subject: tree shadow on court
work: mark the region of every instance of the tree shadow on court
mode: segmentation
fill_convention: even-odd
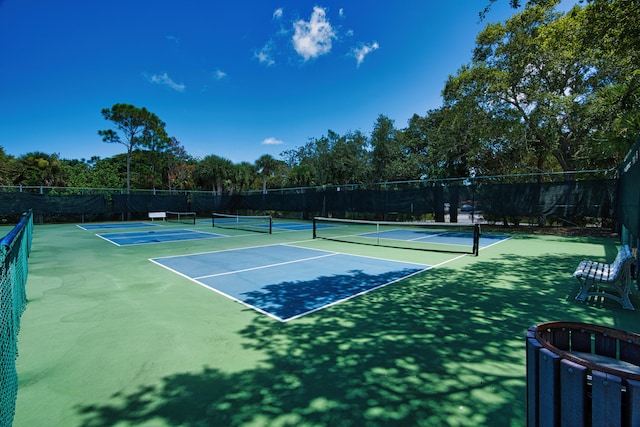
[[[248,304],[270,313],[281,319],[286,320],[317,309],[398,280],[418,272],[424,268],[404,268],[399,270],[386,272],[381,274],[369,274],[361,270],[352,270],[344,274],[321,276],[311,280],[286,281],[267,285],[258,290],[247,292],[241,295],[243,301]]]
[[[458,269],[444,267],[436,268],[289,323],[280,323],[259,314],[241,333],[245,347],[266,353],[268,359],[249,371],[227,373],[208,365],[198,371],[165,376],[160,384],[141,387],[133,393],[116,393],[110,401],[77,408],[85,419],[83,426],[140,425],[221,426],[259,425],[288,426],[312,425],[317,426],[501,426],[525,424],[525,331],[530,325],[551,320],[595,321],[599,310],[573,301],[574,282],[570,276],[581,257],[557,254],[530,257],[510,255],[488,259],[479,258]],[[609,307],[620,326],[633,324],[635,318],[620,309]]]

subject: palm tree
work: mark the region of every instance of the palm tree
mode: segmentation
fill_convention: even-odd
[[[208,187],[220,194],[222,194],[224,187],[224,183],[232,177],[233,164],[230,160],[214,155],[207,156],[199,162],[194,173],[199,185],[203,187]]]
[[[258,170],[258,172],[262,175],[263,179],[263,194],[267,194],[267,178],[273,175],[274,169],[277,162],[271,155],[265,154],[260,157],[256,162],[256,166]]]

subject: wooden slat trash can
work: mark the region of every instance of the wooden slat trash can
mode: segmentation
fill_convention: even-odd
[[[631,427],[640,426],[640,335],[611,328],[576,322],[547,322],[529,328],[526,335],[527,347],[526,351],[527,399],[527,426],[532,427],[557,426],[612,426]]]

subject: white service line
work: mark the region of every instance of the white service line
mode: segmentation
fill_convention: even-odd
[[[250,268],[245,269],[226,272],[209,275],[195,277],[192,279],[198,280],[208,278],[221,276],[228,275],[250,271],[274,267],[284,265],[307,261],[317,259],[338,255],[340,253],[331,253],[323,255],[307,258],[289,261]]]

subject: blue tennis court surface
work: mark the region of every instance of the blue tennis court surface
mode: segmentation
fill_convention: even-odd
[[[273,221],[273,229],[283,230],[296,231],[313,230],[313,225],[309,223],[284,222],[279,222]]]
[[[183,229],[177,229],[173,230],[144,231],[134,232],[126,232],[99,234],[96,235],[116,245],[121,246],[169,242],[193,240],[227,237],[219,234],[202,232],[193,230]]]
[[[85,230],[108,229],[134,228],[151,227],[157,226],[154,224],[142,222],[127,222],[125,223],[116,223],[94,224],[77,224],[78,227]]]
[[[432,267],[426,265],[378,259],[279,244],[266,246],[171,257],[155,258],[150,261],[192,280],[201,285],[281,321],[291,320],[426,270]]]

